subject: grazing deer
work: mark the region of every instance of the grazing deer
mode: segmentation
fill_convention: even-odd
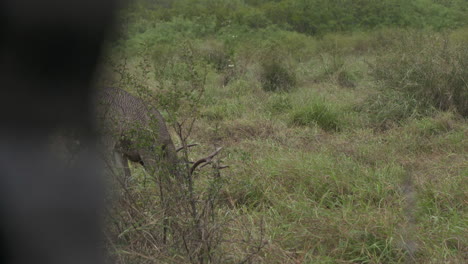
[[[99,91],[96,99],[97,121],[102,130],[105,152],[114,154],[116,165],[124,169],[124,186],[131,175],[128,165],[128,160],[142,164],[150,174],[157,172],[167,173],[166,177],[159,176],[160,199],[163,207],[164,223],[162,235],[164,245],[167,241],[167,235],[169,231],[171,210],[170,210],[172,202],[177,202],[178,197],[177,192],[182,191],[171,184],[169,179],[174,178],[178,182],[191,177],[198,166],[211,163],[213,158],[222,150],[219,148],[206,157],[194,162],[192,166],[185,174],[177,169],[178,162],[177,152],[183,148],[176,149],[168,131],[164,119],[156,109],[151,108],[140,99],[120,89],[114,88],[106,88]],[[190,147],[197,144],[192,144],[184,147]],[[226,167],[221,165],[220,169]]]
[[[125,182],[132,176],[127,161],[139,163],[151,174],[162,171],[167,173],[171,176],[180,178],[182,173],[177,170],[178,165],[181,161],[177,156],[177,152],[182,151],[184,147],[175,148],[164,119],[158,110],[152,108],[141,99],[119,88],[104,88],[99,90],[95,98],[96,120],[101,133],[101,139],[103,147],[104,155],[110,163],[109,165],[123,169]],[[53,136],[52,145],[53,151],[70,162],[73,161],[73,157],[80,148],[80,141],[73,131],[62,131]],[[209,155],[194,162],[186,173],[193,174],[197,167],[202,167],[211,163],[213,158],[220,152],[220,148]],[[184,148],[189,148],[199,144],[189,144]],[[221,170],[227,166],[220,166]]]
[[[148,106],[142,99],[138,98],[123,90],[116,88],[106,88],[98,91],[96,98],[97,121],[102,133],[104,148],[107,153],[113,153],[117,165],[123,169],[126,181],[131,175],[128,165],[128,160],[139,163],[152,173],[161,169],[165,169],[174,176],[178,160],[177,159],[176,150],[163,118],[159,111]]]

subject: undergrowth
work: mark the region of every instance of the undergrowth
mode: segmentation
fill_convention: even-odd
[[[202,22],[178,17],[156,22],[152,28],[144,23],[130,26],[126,35],[129,39],[120,43],[114,59],[130,58],[128,72],[139,72],[141,61],[148,60],[150,66],[145,74],[134,76],[150,90],[158,93],[160,107],[167,107],[163,114],[170,117],[170,111],[180,109],[182,116],[190,116],[191,88],[203,82],[205,91],[194,114],[198,117],[191,134],[194,142],[201,144],[189,154],[195,156],[204,153],[213,146],[224,146],[222,161],[230,167],[223,171],[214,213],[218,220],[204,225],[208,234],[223,234],[211,237],[216,245],[208,255],[227,263],[466,263],[468,246],[467,231],[467,174],[467,71],[466,28],[443,33],[427,30],[407,30],[383,27],[370,32],[330,33],[316,37],[269,25],[266,19],[254,12],[250,16],[238,18],[250,26],[232,24],[224,25],[213,17]],[[134,183],[135,195],[149,210],[142,210],[133,220],[142,224],[138,230],[129,226],[122,238],[131,232],[132,240],[118,240],[114,252],[128,263],[144,261],[148,263],[194,263],[181,246],[165,251],[155,247],[144,247],[145,252],[124,250],[137,248],[148,236],[161,230],[160,208],[150,202],[155,190],[143,188],[139,178]],[[206,198],[214,181],[211,173],[202,172],[196,180],[196,200]],[[190,215],[180,214],[175,216],[190,228]],[[118,84],[131,91],[134,84],[124,81]],[[122,206],[120,213],[129,216],[131,209]],[[139,177],[144,173],[139,167],[133,167]],[[168,118],[174,125],[178,118]],[[195,238],[191,245],[199,245]]]

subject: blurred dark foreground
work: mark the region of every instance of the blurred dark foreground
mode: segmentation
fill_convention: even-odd
[[[101,248],[101,237],[102,189],[100,173],[102,167],[97,158],[96,135],[91,115],[92,81],[95,74],[103,43],[111,28],[115,10],[118,5],[117,0],[41,0],[0,0],[0,81],[1,85],[0,102],[0,263],[49,263],[53,264],[82,263],[103,263],[104,257]],[[60,128],[70,129],[77,132],[84,149],[75,159],[72,167],[68,165],[54,154],[48,144],[51,134]]]

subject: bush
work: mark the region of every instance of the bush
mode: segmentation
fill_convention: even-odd
[[[206,61],[212,65],[218,71],[222,71],[228,68],[229,64],[232,63],[230,56],[223,42],[213,39],[208,39],[200,44],[197,48]]]
[[[283,51],[291,57],[294,61],[299,62],[306,62],[313,58],[316,54],[317,50],[317,40],[313,37],[302,34],[295,32],[283,30],[279,30],[269,33],[269,41],[273,41],[277,43]]]
[[[321,52],[334,53],[347,54],[356,53],[360,54],[368,52],[372,48],[370,44],[372,37],[370,33],[358,32],[352,33],[329,33],[322,37],[318,43],[318,51]]]
[[[464,46],[451,45],[447,37],[441,34],[408,32],[401,43],[393,48],[385,54],[378,56],[375,64],[372,68],[372,73],[375,78],[383,83],[386,88],[392,89],[403,93],[405,96],[413,98],[424,104],[443,110],[455,110],[466,118],[468,114],[468,84],[467,80],[468,72],[468,48]]]
[[[238,23],[241,24],[247,25],[248,27],[256,29],[261,28],[265,28],[271,24],[271,22],[265,15],[265,14],[257,9],[248,8],[244,8],[236,13]]]
[[[294,73],[288,69],[278,61],[271,61],[262,63],[261,68],[261,72],[260,79],[262,87],[265,91],[289,91],[296,87],[296,77]]]

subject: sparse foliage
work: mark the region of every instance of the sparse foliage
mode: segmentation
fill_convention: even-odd
[[[130,72],[125,59],[121,64],[115,64],[119,84],[135,89],[136,93],[148,103],[148,107],[156,107],[163,110],[177,137],[177,141],[181,146],[178,150],[180,161],[176,171],[164,170],[150,170],[139,176],[135,176],[130,186],[120,181],[121,190],[116,202],[109,210],[108,219],[111,224],[107,232],[108,244],[117,259],[123,263],[138,261],[163,261],[179,259],[189,263],[221,263],[227,257],[220,248],[224,242],[224,234],[230,218],[217,213],[221,205],[220,194],[225,182],[219,170],[226,168],[216,156],[220,153],[221,147],[209,155],[196,161],[191,165],[189,148],[197,144],[189,144],[195,123],[200,117],[199,111],[205,89],[206,69],[202,58],[195,53],[190,43],[186,42],[180,45],[177,53],[164,53],[164,56],[173,56],[169,59],[160,59],[153,65],[144,57],[137,69],[142,72]],[[132,136],[134,142],[151,146],[152,137],[141,137],[140,128],[136,127]],[[153,88],[157,93],[151,92],[148,84],[152,79],[151,73],[154,73],[158,80]],[[206,179],[203,183],[198,181],[196,176],[202,168]],[[250,252],[245,254],[245,259],[250,259],[255,253]],[[146,132],[156,131],[157,123],[153,129],[145,129]],[[211,165],[211,170],[204,169],[205,165]],[[160,155],[157,149],[153,155]],[[120,175],[114,175],[118,180]]]

